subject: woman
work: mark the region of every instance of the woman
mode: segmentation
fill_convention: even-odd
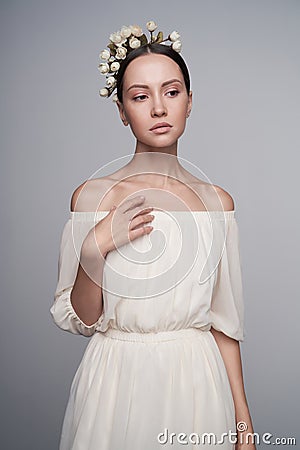
[[[254,444],[246,443],[245,434],[254,431],[244,390],[239,342],[244,340],[242,287],[237,224],[232,196],[220,187],[200,180],[183,168],[177,157],[178,140],[183,133],[192,107],[192,95],[188,70],[179,52],[181,47],[178,33],[174,32],[164,40],[161,33],[154,37],[155,23],[148,22],[147,27],[151,35],[149,43],[139,27],[126,27],[110,36],[109,50],[102,51],[103,62],[100,68],[107,78],[107,87],[100,91],[100,95],[109,97],[117,87],[117,105],[122,122],[130,128],[136,139],[135,153],[130,162],[109,176],[87,181],[77,188],[72,196],[70,217],[63,231],[59,263],[59,278],[51,313],[56,324],[61,328],[76,334],[92,336],[72,383],[61,436],[60,450],[131,450],[194,447],[254,450]]]

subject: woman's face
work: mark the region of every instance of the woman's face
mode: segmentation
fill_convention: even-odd
[[[122,121],[125,125],[129,124],[133,133],[139,142],[149,147],[169,147],[174,144],[183,133],[186,125],[186,119],[190,112],[192,104],[192,93],[187,94],[183,76],[180,68],[170,57],[163,55],[150,53],[139,57],[132,61],[128,66],[125,72],[123,80],[123,103],[117,103]],[[157,124],[159,128],[153,129]]]

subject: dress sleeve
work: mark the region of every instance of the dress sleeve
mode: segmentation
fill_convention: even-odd
[[[84,238],[93,224],[83,222],[77,223],[76,234],[76,246],[74,243],[74,231],[72,227],[72,221],[70,218],[65,225],[62,233],[58,264],[58,281],[54,296],[54,302],[50,310],[53,320],[58,327],[73,334],[80,334],[88,337],[94,334],[98,325],[102,320],[102,314],[95,324],[89,325],[85,324],[77,315],[72,305],[70,297],[73,286],[76,278],[79,262],[80,249]]]
[[[211,326],[215,329],[222,332],[228,336],[239,341],[244,341],[244,305],[243,296],[242,273],[240,252],[239,245],[239,234],[238,225],[233,214],[226,222],[226,228],[225,242],[223,245],[223,251],[217,269],[217,273],[214,284],[210,311],[211,317]]]

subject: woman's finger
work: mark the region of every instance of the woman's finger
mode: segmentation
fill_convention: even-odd
[[[131,199],[127,199],[120,207],[123,213],[125,213],[131,210],[132,209],[137,207],[143,203],[144,203],[145,199],[145,197],[143,196],[137,196]]]
[[[134,230],[136,227],[141,226],[146,223],[151,222],[154,218],[154,216],[150,214],[142,214],[144,215],[139,215],[131,220],[129,223],[129,228],[130,230]]]
[[[130,231],[129,234],[129,240],[132,241],[139,237],[143,235],[148,234],[153,230],[153,226],[149,225],[148,226],[144,226]]]

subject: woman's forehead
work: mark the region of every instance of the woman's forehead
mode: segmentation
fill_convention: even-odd
[[[138,57],[131,62],[126,69],[124,76],[124,87],[135,83],[144,84],[162,83],[170,79],[178,79],[183,82],[184,80],[181,70],[177,63],[167,56],[163,55],[150,53],[150,54],[143,55]]]

